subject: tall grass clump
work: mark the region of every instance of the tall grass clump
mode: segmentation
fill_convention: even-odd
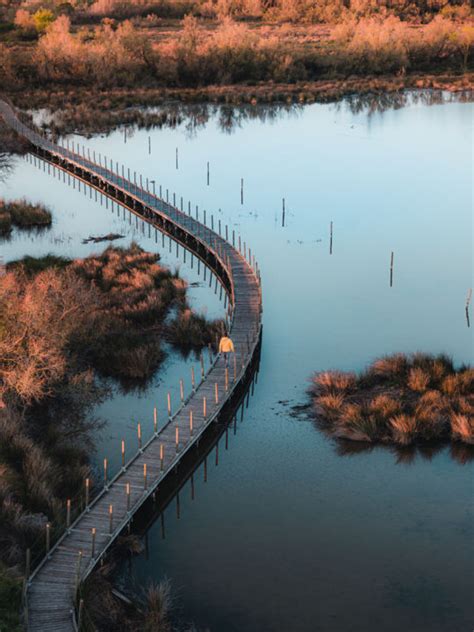
[[[360,375],[335,371],[315,374],[310,388],[315,416],[320,426],[331,436],[357,441],[391,443],[403,446],[419,443],[448,439],[469,444],[474,443],[474,369],[464,366],[458,369],[454,367],[451,359],[443,355],[435,356],[417,353],[412,355],[396,354],[376,360]]]
[[[98,326],[101,333],[89,347],[92,365],[105,375],[134,380],[143,380],[151,376],[165,356],[162,346],[162,339],[168,340],[184,352],[194,349],[198,349],[212,341],[221,323],[209,322],[203,317],[192,312],[186,301],[186,283],[175,274],[159,264],[159,255],[143,251],[137,244],[133,243],[127,248],[109,246],[102,254],[74,261],[72,267],[77,274],[91,283],[101,292],[104,302],[98,320]]]
[[[47,208],[40,204],[33,204],[24,199],[10,201],[8,202],[0,198],[0,231],[6,226],[9,221],[10,225],[9,230],[14,226],[22,229],[47,227],[51,225],[52,221],[52,214]]]

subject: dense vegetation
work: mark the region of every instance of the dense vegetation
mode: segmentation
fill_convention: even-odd
[[[35,228],[39,228],[52,225],[52,216],[50,211],[41,204],[32,204],[23,199],[10,201],[8,202],[0,198],[0,235],[9,234],[13,226],[23,229]]]
[[[146,378],[155,371],[163,356],[161,340],[166,337],[179,347],[199,347],[214,339],[221,323],[207,321],[191,312],[186,301],[186,287],[183,281],[158,264],[158,256],[149,254],[133,244],[127,249],[108,247],[103,254],[74,261],[52,256],[38,260],[30,257],[7,267],[7,271],[0,279],[0,565],[0,628],[14,629],[8,604],[1,613],[7,594],[15,593],[17,585],[15,578],[22,574],[26,547],[33,548],[33,555],[44,542],[44,527],[48,520],[58,531],[65,521],[65,499],[74,498],[74,509],[79,508],[84,479],[89,475],[88,454],[91,440],[90,431],[98,424],[91,416],[91,410],[107,393],[107,387],[94,377],[94,371],[123,378]]]
[[[398,354],[375,361],[365,372],[358,376],[352,373],[326,372],[316,374],[313,379],[311,389],[314,411],[319,425],[332,436],[355,441],[391,443],[402,445],[438,440],[460,441],[466,444],[474,444],[474,369],[466,367],[455,369],[450,359],[444,356],[435,357],[423,354],[406,355]]]
[[[446,71],[458,73],[467,71],[474,42],[474,30],[467,2],[373,2],[369,0],[316,2],[312,0],[284,0],[273,2],[243,0],[134,2],[99,1],[94,3],[25,3],[25,8],[9,6],[4,18],[11,20],[11,30],[4,34],[4,43],[0,45],[0,76],[4,84],[14,88],[78,85],[93,85],[101,89],[125,86],[194,88],[199,86],[240,84],[255,85],[264,81],[282,84],[361,75],[421,73]],[[182,22],[164,23],[159,16],[183,17]],[[330,28],[312,24],[330,21]],[[253,21],[247,22],[243,18],[251,16]]]

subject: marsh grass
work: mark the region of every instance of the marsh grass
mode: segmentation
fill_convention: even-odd
[[[47,208],[40,204],[32,204],[24,199],[10,201],[8,202],[0,198],[0,232],[9,232],[13,226],[21,229],[40,228],[49,227],[52,223],[52,214]]]
[[[378,359],[358,377],[352,373],[326,372],[315,374],[310,389],[313,401],[313,409],[318,423],[329,435],[342,439],[366,442],[394,443],[401,446],[449,439],[467,444],[474,444],[474,369],[464,366],[456,370],[450,358],[443,355],[436,356],[418,353],[413,355],[397,354]]]
[[[27,255],[20,259],[7,264],[7,270],[21,270],[29,277],[33,277],[41,272],[52,268],[63,269],[70,265],[71,260],[67,258],[50,254],[38,258]]]
[[[92,363],[102,374],[127,380],[143,381],[152,376],[166,355],[161,347],[164,338],[184,353],[201,348],[211,342],[222,325],[221,321],[208,321],[190,309],[186,300],[187,285],[181,278],[159,264],[159,255],[143,251],[137,244],[132,243],[129,248],[109,247],[100,255],[74,261],[72,265],[77,274],[95,285],[104,295],[104,305],[99,318],[99,327],[104,331],[89,346]]]
[[[124,559],[143,552],[143,545],[140,539],[134,535],[120,537],[111,549],[104,564],[93,572],[80,588],[80,596],[84,601],[87,620],[98,630],[106,630],[110,632],[134,632],[139,629],[145,632],[171,632],[176,629],[171,622],[172,602],[170,581],[166,580],[159,583],[151,583],[145,588],[136,589],[125,594],[119,592],[115,589],[114,580],[117,567]]]
[[[22,587],[20,578],[16,576],[13,572],[4,565],[0,563],[0,629],[10,632],[20,632],[23,628],[20,622],[21,594]]]

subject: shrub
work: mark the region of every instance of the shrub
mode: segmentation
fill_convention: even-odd
[[[33,14],[33,20],[36,30],[40,33],[46,30],[54,21],[54,14],[49,9],[45,9],[41,8]]]

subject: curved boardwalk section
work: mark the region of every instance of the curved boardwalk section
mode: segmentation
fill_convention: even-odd
[[[102,491],[54,545],[28,579],[25,595],[25,622],[29,630],[36,632],[65,632],[76,629],[75,600],[78,583],[85,579],[135,513],[171,471],[178,465],[181,458],[199,439],[209,425],[215,421],[223,406],[244,379],[260,342],[262,304],[259,272],[252,254],[238,237],[238,248],[197,220],[140,187],[125,176],[124,166],[119,173],[118,163],[98,164],[83,150],[82,155],[54,144],[23,124],[9,105],[0,100],[0,117],[31,143],[31,151],[59,169],[66,171],[120,203],[155,228],[169,235],[208,265],[225,287],[229,300],[230,333],[235,345],[235,357],[226,368],[223,357],[216,357],[208,372],[163,428],[156,431],[150,440]]]

